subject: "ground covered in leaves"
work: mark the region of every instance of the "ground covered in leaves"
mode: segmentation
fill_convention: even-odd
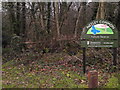
[[[88,88],[88,81],[87,74],[84,74],[82,68],[82,62],[81,64],[82,59],[82,55],[81,54],[72,56],[70,56],[64,53],[58,53],[50,54],[48,53],[43,55],[42,57],[38,54],[31,54],[25,53],[27,54],[19,55],[19,57],[16,57],[15,60],[11,60],[3,64],[2,69],[3,72],[2,77],[2,87],[5,88]],[[113,73],[108,73],[104,71],[101,69],[97,68],[99,76],[99,83],[98,81],[99,87],[108,88],[120,88],[119,79],[119,74]],[[26,63],[25,61],[26,59]]]

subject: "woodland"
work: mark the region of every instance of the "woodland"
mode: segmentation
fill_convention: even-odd
[[[86,74],[83,73],[83,48],[81,47],[80,38],[84,27],[90,22],[97,19],[104,19],[109,21],[113,23],[117,27],[119,36],[120,36],[120,2],[62,2],[57,2],[2,2],[2,10],[0,13],[2,16],[2,88],[88,88],[88,82],[87,75],[90,70],[97,70],[98,74],[98,88],[120,88],[120,47],[117,48],[117,64],[115,67],[113,64],[113,48],[87,48],[86,53]],[[120,41],[119,42],[120,45]]]

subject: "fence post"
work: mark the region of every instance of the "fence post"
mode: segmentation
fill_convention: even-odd
[[[88,87],[91,88],[97,88],[98,86],[98,72],[95,70],[91,71],[89,71],[88,74]]]

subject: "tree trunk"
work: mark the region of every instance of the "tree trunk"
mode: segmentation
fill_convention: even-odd
[[[63,2],[60,7],[61,7],[60,10],[60,30],[61,30],[64,22],[67,18],[68,13],[71,5],[72,5],[72,1],[67,7],[67,3],[65,2]]]
[[[17,2],[17,7],[16,20],[16,28],[15,32],[19,37],[20,33],[20,23],[21,25],[20,18],[20,2]]]
[[[39,2],[38,5],[39,3],[39,7],[41,14],[40,12],[40,17],[41,29],[44,30],[45,29],[43,16],[44,10],[44,3]]]
[[[82,3],[81,1],[80,6],[78,10],[78,15],[75,26],[74,36],[76,39],[77,35],[77,32],[79,24],[79,21],[81,14],[83,11],[85,3],[83,1]],[[83,20],[83,22],[84,22],[84,21]]]
[[[115,22],[117,23],[115,23],[119,32],[119,37],[120,35],[120,0],[118,3],[118,13],[115,19]],[[120,37],[119,38],[120,40]]]
[[[90,2],[86,7],[86,14],[90,14],[88,15],[86,15],[86,22],[89,22],[95,19],[96,19],[97,9],[99,5],[99,3],[94,2]]]
[[[96,17],[96,19],[104,19],[105,17],[105,2],[101,1],[103,2],[99,2],[99,5]]]
[[[9,12],[10,23],[11,25],[10,24],[11,28],[10,28],[12,31],[13,32],[16,34],[17,34],[16,31],[15,25],[16,26],[15,24],[16,22],[14,10],[14,3],[12,2],[8,2],[9,8],[8,10]]]
[[[50,32],[50,24],[51,12],[50,14],[51,10],[51,2],[48,2],[48,4],[47,9],[48,7],[47,11],[48,9],[47,16],[47,31],[49,35]]]
[[[104,19],[105,17],[105,2],[101,2],[101,19]]]
[[[60,34],[59,21],[58,17],[59,11],[59,9],[58,2],[55,2],[55,15],[56,25],[57,33],[57,37],[60,38]]]
[[[22,11],[21,18],[21,23],[22,21],[21,26],[21,35],[24,39],[26,36],[25,32],[26,30],[26,6],[25,8],[26,3],[24,2],[22,2],[22,9],[21,13]]]

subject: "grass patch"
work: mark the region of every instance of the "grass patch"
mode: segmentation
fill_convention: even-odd
[[[118,82],[118,78],[117,78],[113,76],[108,80],[108,84],[107,82],[105,88],[120,88],[120,86]]]
[[[87,79],[83,76],[81,76],[75,72],[69,71],[67,69],[61,68],[56,68],[56,70],[55,71],[51,69],[52,70],[46,71],[40,71],[39,68],[36,70],[35,69],[31,71],[29,71],[29,66],[20,65],[16,66],[13,66],[10,64],[14,62],[11,61],[9,62],[8,62],[4,65],[3,70],[3,79],[2,84],[3,82],[3,88],[87,88],[87,85],[86,84],[81,82],[81,81]]]
[[[55,64],[53,63],[61,60],[65,60],[63,59],[67,57],[64,57],[64,54],[60,54],[60,57],[59,54],[54,54],[56,55],[51,55],[45,56],[37,61],[38,60],[30,62],[30,64],[22,64],[22,62],[20,62],[13,60],[9,61],[3,65],[2,72],[3,70],[2,79],[2,84],[3,88],[88,88],[88,82],[87,77],[83,74],[82,67],[74,66],[76,65],[66,63],[60,64]],[[115,76],[113,74],[111,79],[109,73],[103,73],[105,72],[101,73],[100,72],[99,78],[99,82],[102,83],[98,86],[102,87],[107,88],[120,88],[119,81],[119,75]],[[23,61],[24,61],[24,59],[20,59]],[[61,59],[60,59],[62,56],[63,58]],[[49,62],[45,61],[48,60]],[[43,63],[40,62],[42,61]]]

